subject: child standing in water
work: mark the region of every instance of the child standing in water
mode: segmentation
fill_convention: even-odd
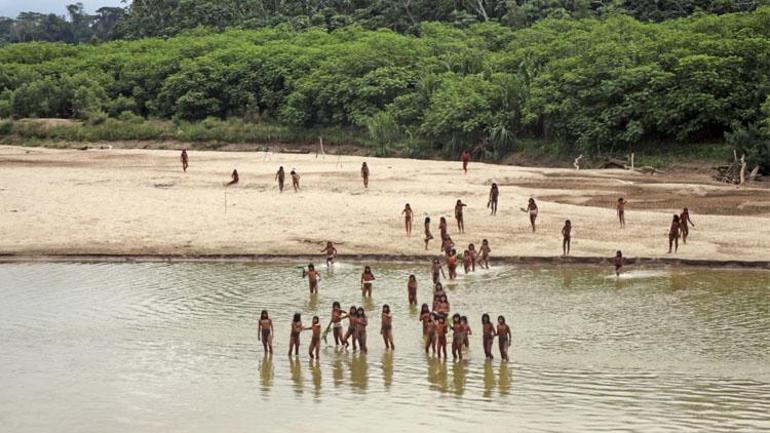
[[[458,229],[460,233],[464,233],[463,207],[468,205],[463,203],[459,198],[455,205],[455,217],[457,221]]]
[[[309,355],[311,359],[319,359],[320,342],[321,330],[321,326],[320,321],[318,316],[314,316],[312,320],[312,325],[304,330],[312,330],[312,335],[311,342],[309,348]]]
[[[489,254],[491,253],[491,249],[489,246],[488,240],[484,239],[480,248],[480,262],[484,264],[484,269],[489,269],[488,258],[489,260]]]
[[[477,258],[477,252],[473,243],[470,243],[468,247],[468,251],[470,255],[471,265],[471,271],[475,271],[475,267]]]
[[[448,256],[454,246],[454,243],[451,237],[448,233],[446,233],[442,235],[442,252],[446,255]]]
[[[678,242],[680,235],[680,230],[681,228],[679,215],[674,214],[669,233],[669,249],[668,253],[670,254],[672,251],[672,245],[674,248],[674,252],[678,252]]]
[[[300,334],[304,328],[301,322],[301,317],[300,313],[294,313],[293,320],[291,326],[290,343],[288,356],[292,356],[292,350],[293,348],[296,356],[298,356],[298,352],[300,344]]]
[[[446,360],[447,355],[446,348],[447,341],[446,339],[447,329],[446,316],[441,314],[438,315],[438,320],[435,326],[436,338],[436,343],[438,355],[437,355],[440,359],[443,352],[443,356]]]
[[[453,359],[459,358],[462,362],[462,348],[466,338],[466,330],[465,325],[462,323],[460,314],[453,314],[453,323],[452,327],[453,333],[453,340],[452,347]]]
[[[283,192],[284,188],[285,180],[285,172],[283,166],[280,166],[275,176],[275,179],[278,183],[279,188],[279,192]]]
[[[184,173],[189,166],[188,162],[189,160],[187,150],[186,148],[182,150],[180,158],[182,163],[183,171]]]
[[[349,312],[347,316],[349,323],[348,329],[343,339],[343,344],[346,348],[349,344],[348,341],[352,336],[353,346],[353,351],[357,350],[358,337],[357,334],[357,309],[354,305],[350,307]]]
[[[440,314],[444,314],[442,315],[447,316],[450,310],[450,305],[446,295],[442,294],[443,295],[440,295],[436,304],[436,306],[435,311]]]
[[[440,281],[440,276],[447,277],[444,273],[443,268],[438,258],[434,258],[431,267],[431,271],[432,279],[434,286]]]
[[[423,337],[427,339],[428,329],[428,321],[429,323],[431,313],[428,305],[425,303],[421,305],[421,309],[419,317],[419,321],[422,323]]]
[[[436,313],[429,313],[423,323],[425,330],[425,352],[427,356],[430,348],[434,356],[436,353],[436,344],[437,342],[436,325],[438,319]]]
[[[617,204],[617,213],[619,221],[620,227],[621,228],[625,228],[626,223],[625,222],[624,212],[624,208],[627,203],[628,202],[623,199],[622,197],[618,199]]]
[[[489,315],[486,313],[484,313],[481,320],[483,329],[483,346],[486,358],[491,360],[493,357],[491,349],[494,337],[496,336],[495,331],[495,327],[491,324]]]
[[[381,334],[383,338],[385,345],[385,349],[395,350],[393,339],[392,326],[392,317],[389,305],[385,304],[382,309]]]
[[[499,191],[498,187],[496,183],[492,183],[489,195],[488,207],[491,209],[490,215],[496,215],[498,204]]]
[[[263,344],[263,348],[265,353],[272,353],[272,341],[273,327],[272,320],[270,319],[266,310],[262,310],[258,326],[258,330],[261,340]]]
[[[622,251],[618,250],[613,260],[614,265],[616,274],[618,277],[623,266],[623,260]]]
[[[326,253],[326,261],[327,267],[331,267],[334,263],[334,260],[337,254],[337,250],[336,249],[331,241],[328,241],[325,248],[323,248],[320,252]]]
[[[318,292],[318,281],[320,278],[320,274],[314,269],[314,265],[312,263],[308,265],[307,270],[303,269],[303,278],[306,277],[308,278],[309,284],[310,293],[313,294]]]
[[[505,323],[505,319],[501,314],[498,318],[498,322],[497,329],[496,333],[498,337],[499,346],[501,357],[503,361],[508,361],[508,349],[510,345],[510,340],[511,334],[509,326]]]
[[[364,271],[361,276],[361,283],[362,295],[372,297],[372,281],[376,280],[372,272],[370,266],[365,266]]]
[[[357,311],[357,318],[356,322],[357,330],[357,334],[359,342],[359,349],[364,353],[368,352],[367,345],[367,340],[366,327],[368,324],[368,320],[366,316],[365,311],[363,307],[359,307]]]
[[[457,262],[456,250],[452,249],[447,257],[447,263],[449,279],[454,280],[457,276],[456,272]]]
[[[404,216],[405,229],[407,236],[411,236],[412,228],[412,224],[413,212],[411,208],[409,203],[406,203],[405,208],[403,209],[401,214]]]
[[[686,244],[687,239],[689,232],[689,228],[688,224],[691,224],[694,228],[695,226],[690,217],[689,212],[687,207],[685,207],[682,212],[680,216],[681,232],[683,244]]]
[[[472,259],[470,250],[466,249],[463,253],[463,261],[464,273],[467,274],[469,273],[471,266]]]
[[[462,324],[465,328],[465,336],[464,341],[463,343],[466,348],[469,348],[469,335],[472,335],[472,331],[468,322],[468,318],[466,316],[462,316],[461,319]]]
[[[345,343],[345,339],[343,333],[342,320],[348,316],[341,310],[341,306],[339,302],[335,301],[333,303],[331,315],[331,322],[335,344],[335,347]]]
[[[292,180],[293,188],[296,194],[300,188],[300,175],[297,173],[295,169],[291,169],[290,175]]]
[[[437,311],[439,303],[440,303],[441,297],[446,295],[442,286],[441,283],[436,283],[434,287],[433,301],[432,308],[433,311]]]
[[[407,287],[408,291],[408,299],[409,305],[417,305],[417,281],[415,275],[409,275]]]
[[[428,249],[428,245],[430,240],[434,239],[433,235],[431,233],[430,228],[430,224],[431,220],[430,217],[426,217],[424,222],[425,240],[424,238],[425,244],[425,248],[426,252]]]
[[[369,178],[369,169],[366,162],[363,162],[362,165],[361,170],[361,174],[365,188],[368,188]]]
[[[563,256],[568,256],[570,251],[571,241],[571,230],[572,228],[570,220],[566,220],[563,229],[562,227],[563,243]]]
[[[538,208],[533,198],[530,198],[526,209],[522,209],[523,212],[528,212],[532,230],[533,234],[536,230],[536,219],[538,215]]]

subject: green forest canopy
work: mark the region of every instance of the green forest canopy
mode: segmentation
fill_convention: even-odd
[[[141,0],[127,1],[128,7],[103,7],[88,15],[80,2],[66,6],[66,17],[50,13],[25,12],[14,18],[0,17],[0,42],[60,41],[65,42],[89,42],[175,35],[184,30],[203,26],[220,30],[231,28],[252,29],[286,23],[296,30],[318,27],[330,30],[356,23],[367,29],[387,28],[399,32],[418,34],[422,22],[446,22],[462,27],[478,22],[497,22],[513,28],[525,27],[545,18],[577,18],[602,17],[612,14],[624,14],[646,22],[655,22],[687,16],[696,13],[712,13],[717,14],[751,11],[762,5],[770,5],[770,0],[279,0]]]
[[[266,119],[297,127],[349,127],[369,129],[380,143],[443,147],[447,154],[483,142],[492,153],[506,152],[522,137],[544,138],[587,152],[628,149],[645,141],[685,143],[724,137],[726,133],[756,147],[748,151],[751,158],[766,155],[770,126],[770,8],[764,6],[752,12],[717,15],[704,14],[656,23],[641,22],[622,13],[599,19],[546,18],[520,30],[495,22],[478,22],[463,26],[423,21],[414,35],[385,30],[366,30],[356,23],[330,31],[322,27],[298,30],[288,24],[253,30],[189,30],[169,39],[150,38],[85,45],[54,43],[10,44],[0,48],[0,117],[71,117],[96,120],[128,113],[151,118],[196,120],[208,117]]]

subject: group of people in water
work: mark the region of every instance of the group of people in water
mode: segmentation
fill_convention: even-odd
[[[343,311],[339,302],[333,301],[329,323],[323,331],[320,316],[314,316],[309,327],[303,324],[300,313],[294,314],[290,327],[289,346],[288,356],[299,356],[300,336],[303,331],[312,331],[308,352],[311,359],[318,360],[320,355],[320,347],[322,338],[326,342],[328,332],[332,332],[335,348],[342,348],[346,349],[352,345],[352,349],[364,353],[368,351],[367,337],[368,317],[364,307],[352,305],[348,311]],[[458,313],[450,316],[450,304],[440,280],[433,283],[433,300],[431,306],[423,302],[419,315],[419,322],[421,322],[425,354],[447,359],[448,332],[452,331],[451,350],[453,359],[462,361],[464,352],[470,348],[469,337],[472,333],[468,318]],[[496,325],[492,323],[489,314],[485,313],[481,316],[482,343],[486,359],[493,359],[493,340],[497,337],[501,359],[508,361],[508,349],[511,343],[511,331],[502,315],[498,316]],[[386,350],[394,350],[393,316],[389,304],[382,305],[380,317],[380,333]],[[258,333],[266,354],[272,354],[274,330],[273,323],[267,311],[262,310],[258,324]],[[408,302],[410,306],[417,306],[417,277],[413,274],[408,276],[407,287]],[[307,269],[303,269],[303,276],[308,277],[312,293],[317,293],[319,276],[312,263]],[[365,296],[371,296],[371,282],[374,278],[370,267],[366,266],[361,277],[362,286],[369,283]],[[343,324],[344,320],[349,322],[346,330]]]

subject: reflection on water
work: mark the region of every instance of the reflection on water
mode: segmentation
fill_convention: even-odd
[[[259,366],[261,389],[264,392],[268,392],[273,385],[273,379],[274,375],[272,354],[265,354],[261,359]]]
[[[302,362],[296,357],[293,356],[289,358],[290,370],[291,379],[295,393],[301,395],[303,392],[303,387]]]
[[[368,386],[368,359],[366,354],[357,353],[351,356],[349,365],[350,373],[350,384],[354,392],[365,392]]]
[[[314,396],[318,398],[321,394],[322,382],[322,377],[320,365],[316,362],[310,360],[310,366],[314,391]]]
[[[384,351],[382,355],[381,364],[383,378],[383,382],[386,389],[389,389],[393,382],[393,351]]]
[[[475,333],[461,363],[424,355],[417,307],[406,305],[406,276],[415,272],[419,281],[418,299],[423,302],[432,298],[425,266],[373,266],[379,281],[371,298],[362,298],[358,288],[361,266],[343,265],[331,271],[325,270],[319,294],[311,295],[295,267],[230,264],[26,264],[0,266],[0,430],[24,433],[46,431],[69,432],[91,431],[174,432],[249,431],[257,424],[269,431],[332,431],[342,422],[320,407],[356,409],[356,422],[375,432],[409,431],[418,426],[450,432],[511,431],[511,425],[496,419],[515,419],[518,431],[635,431],[769,431],[770,427],[770,275],[760,272],[630,269],[618,279],[608,269],[560,269],[495,268],[464,276],[448,287],[453,310],[468,316]],[[310,335],[304,331],[298,358],[286,356],[292,313],[301,312],[305,326],[317,314],[326,325],[332,301],[365,306],[370,321],[368,355],[322,342],[319,361],[311,363],[307,353]],[[482,312],[505,315],[512,329],[511,363],[483,360],[479,319]],[[275,355],[264,354],[256,332],[257,319],[262,308],[268,310],[275,325]],[[392,306],[396,351],[385,351],[378,331],[383,303]]]

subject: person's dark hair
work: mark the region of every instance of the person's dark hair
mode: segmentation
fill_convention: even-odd
[[[318,316],[314,316],[312,320],[313,323],[315,324],[319,322],[319,318]]]
[[[390,308],[388,304],[384,304],[382,308],[383,312],[390,313]]]
[[[423,303],[421,309],[421,314],[426,312],[430,313],[430,311],[429,307],[427,303]]]
[[[357,311],[357,316],[360,317],[366,317],[365,311],[363,307],[359,307]]]
[[[505,324],[505,320],[504,316],[500,315],[499,315],[497,319],[499,324],[500,323]]]
[[[293,322],[300,322],[301,320],[301,314],[299,313],[295,313],[293,317]]]
[[[312,263],[308,265],[308,269],[310,270],[314,270],[314,266]]]
[[[334,301],[332,305],[333,308],[337,308],[340,309],[341,307],[340,303],[338,301]]]
[[[426,217],[425,219],[425,223],[430,223],[431,221],[430,217]]]
[[[481,318],[482,324],[486,324],[490,323],[490,319],[489,314],[485,313],[484,313]]]
[[[677,214],[673,215],[673,221],[675,222],[679,222],[680,218],[679,215],[675,215]]]
[[[268,319],[268,314],[267,310],[262,310],[261,313],[261,319]]]

